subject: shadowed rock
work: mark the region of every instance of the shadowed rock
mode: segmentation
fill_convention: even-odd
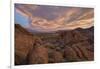
[[[50,51],[49,52],[49,62],[52,63],[58,63],[63,61],[63,54],[61,52],[53,50],[52,50]]]
[[[17,23],[15,26],[15,64],[24,64],[25,62],[25,60],[30,49],[31,49],[34,42],[33,39],[33,35],[32,35],[19,25]]]

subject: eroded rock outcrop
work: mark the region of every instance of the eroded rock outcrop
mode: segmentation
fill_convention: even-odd
[[[94,60],[94,30],[93,32],[94,28],[93,27],[86,29],[79,29],[63,31],[58,31],[54,33],[45,33],[47,34],[43,33],[42,34],[40,33],[34,34],[29,32],[25,29],[19,25],[17,23],[15,26],[15,65],[19,65],[34,64],[38,64],[53,63],[66,62],[83,61],[89,61]]]
[[[48,63],[48,52],[47,48],[46,48],[42,46],[35,46],[37,47],[33,47],[33,48],[28,55],[28,64],[43,64]]]
[[[58,63],[63,61],[63,54],[59,51],[53,50],[49,50],[49,54],[48,52],[49,58],[49,63]]]
[[[34,43],[32,36],[33,38],[33,35],[32,35],[20,26],[21,25],[16,24],[15,27],[15,64],[22,64],[26,63],[25,60],[29,51],[32,47],[32,46]]]

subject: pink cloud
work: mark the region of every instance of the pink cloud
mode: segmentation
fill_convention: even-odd
[[[57,12],[56,10],[52,12],[52,8],[51,6],[51,10],[52,14],[50,17],[54,17],[52,15],[54,15],[54,16],[57,15],[58,15],[55,19],[51,20],[49,20],[43,17],[43,18],[38,16],[34,16],[33,14],[35,10],[36,11],[38,9],[43,9],[39,7],[41,6],[27,5],[22,5],[18,8],[16,8],[17,12],[21,14],[26,17],[31,18],[30,20],[31,20],[30,26],[31,25],[32,27],[36,27],[43,30],[58,30],[62,29],[66,30],[70,29],[83,28],[88,28],[92,26],[93,26],[94,18],[94,12],[93,8],[80,8],[78,7],[74,8],[76,7],[71,8],[73,7],[69,8],[70,7],[66,8],[68,7],[64,8],[61,12],[59,9],[60,13],[59,11],[58,13],[58,9],[60,7],[56,7],[55,9],[57,9]],[[46,10],[42,10],[42,12],[44,11]],[[31,11],[31,12],[29,11],[30,9]],[[54,6],[53,8],[54,10]],[[41,12],[40,10],[39,12]]]

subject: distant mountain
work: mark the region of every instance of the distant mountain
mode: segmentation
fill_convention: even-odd
[[[34,34],[33,32],[29,32],[29,31],[18,24],[15,24],[15,65],[19,65],[34,64],[52,63],[67,62],[84,61],[92,61],[94,58],[94,27],[93,27],[86,29],[82,29],[80,28],[72,30],[62,30],[56,31],[52,33],[36,33]]]
[[[91,39],[91,40],[94,40],[94,27],[92,27],[87,29],[81,29],[81,28],[78,28],[74,30],[68,30],[66,31],[66,30],[63,31],[62,29],[61,31],[58,31],[56,33],[59,33],[61,35],[63,39],[65,38],[65,39],[69,39],[74,41],[76,41],[76,39],[80,41],[81,40]],[[73,38],[73,39],[70,38]],[[74,39],[74,40],[73,39]],[[69,40],[68,41],[69,41]]]

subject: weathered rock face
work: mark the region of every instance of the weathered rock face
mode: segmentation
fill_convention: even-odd
[[[83,29],[78,29],[70,31],[65,32],[67,31],[65,31],[61,32],[62,39],[63,39],[66,46],[64,46],[65,50],[64,48],[64,54],[66,61],[84,61],[89,60],[87,61],[94,60],[94,44],[93,46],[94,42],[94,34],[93,27],[90,27],[92,28],[81,30]]]
[[[47,50],[50,52],[48,52],[49,56],[49,63],[58,63],[63,61],[63,54],[61,52],[54,50],[49,50],[51,49]]]
[[[33,48],[28,55],[28,64],[39,64],[48,63],[48,52],[47,48],[46,48],[42,46],[35,46],[37,47],[33,47]]]
[[[16,55],[15,60],[15,64],[19,64],[22,63],[22,64],[26,62],[24,62],[30,49],[31,49],[34,42],[32,38],[32,35],[28,33],[25,29],[21,28],[21,26],[19,25],[15,25],[15,57]],[[29,37],[29,35],[30,35],[30,36]]]
[[[64,31],[58,31],[54,33],[44,33],[40,34],[42,33],[33,34],[29,32],[25,29],[19,25],[17,25],[19,24],[15,25],[15,65],[19,65],[34,64],[38,64],[53,63],[66,62],[83,61],[89,61],[94,60],[94,32],[94,28],[92,27],[88,29],[79,29]]]
[[[64,50],[64,55],[66,60],[69,61],[84,61],[88,60],[89,61],[94,59],[94,55],[92,50],[91,49],[91,45],[89,45],[86,41],[84,42],[83,42],[71,45],[72,46],[66,46]]]
[[[61,39],[65,42],[64,43],[68,44],[69,43],[78,42],[76,41],[86,40],[88,38],[86,37],[80,33],[80,32],[76,30],[75,31],[71,30],[73,31],[66,31],[68,32],[64,31],[59,32],[60,34]]]
[[[79,61],[80,60],[78,54],[77,56],[77,52],[75,52],[75,51],[72,47],[66,46],[66,48],[64,50],[64,56],[67,62],[68,61]]]
[[[94,39],[94,29],[93,28],[95,27],[92,27],[88,29],[79,29],[81,28],[78,29],[65,31],[60,31],[56,32],[59,33],[59,38],[60,36],[62,40],[63,39],[64,42],[65,40],[65,43],[71,43],[80,42],[81,41],[90,39],[92,42]]]

